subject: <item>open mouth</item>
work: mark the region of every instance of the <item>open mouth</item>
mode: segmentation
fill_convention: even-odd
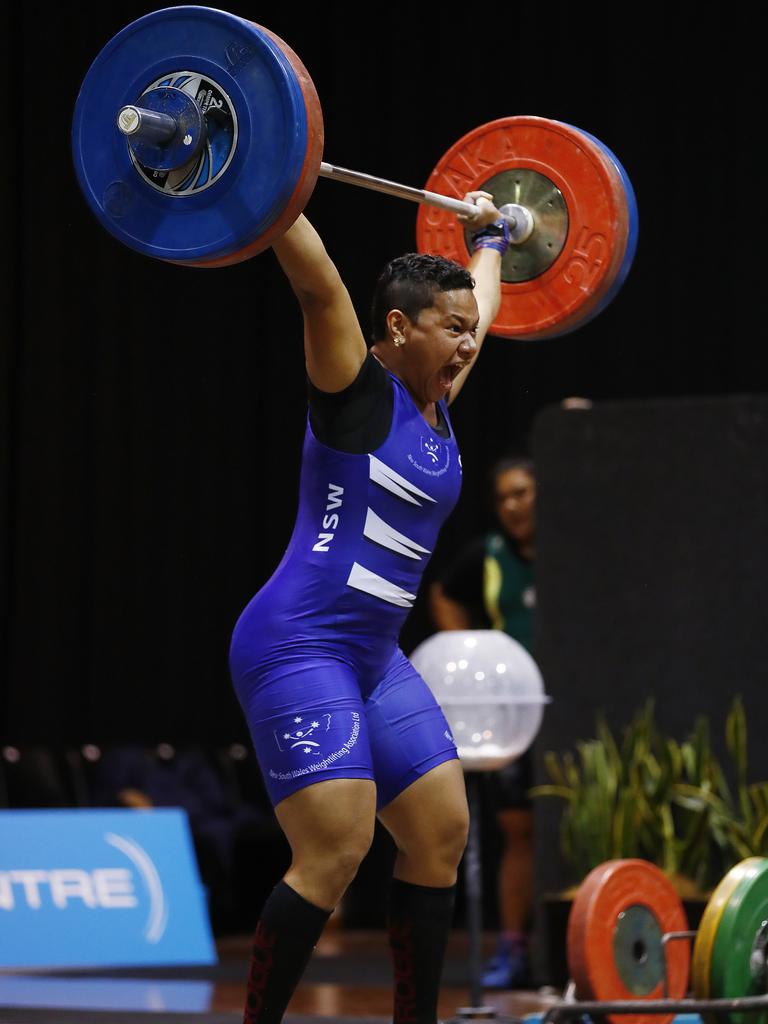
[[[460,364],[448,364],[443,366],[440,372],[440,383],[444,388],[449,389],[457,376],[463,368],[465,364]]]

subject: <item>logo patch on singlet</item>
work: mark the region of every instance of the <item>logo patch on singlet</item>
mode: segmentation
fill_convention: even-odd
[[[438,477],[443,475],[448,470],[450,463],[450,452],[448,446],[438,438],[432,435],[421,435],[418,454],[409,453],[407,457],[409,461],[416,469],[430,476]]]

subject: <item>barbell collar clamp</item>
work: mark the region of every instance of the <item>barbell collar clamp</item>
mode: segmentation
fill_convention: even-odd
[[[508,221],[510,232],[510,244],[519,245],[527,241],[533,232],[535,226],[535,222],[532,212],[526,207],[516,203],[508,203],[500,206],[499,211],[504,219]]]
[[[205,144],[207,137],[207,127],[202,110],[194,98],[175,87],[162,86],[148,89],[140,98],[139,103],[123,106],[117,114],[117,127],[126,139],[136,161],[143,167],[168,172],[185,166],[195,158]]]
[[[119,111],[117,119],[117,127],[131,142],[140,141],[160,146],[171,141],[175,136],[178,130],[178,123],[176,119],[168,114],[133,105],[126,105]]]

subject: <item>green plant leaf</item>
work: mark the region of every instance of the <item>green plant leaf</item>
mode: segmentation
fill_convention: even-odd
[[[562,762],[563,770],[567,784],[575,789],[581,786],[581,778],[572,753],[567,751],[563,756]]]
[[[741,697],[737,695],[734,699],[726,719],[726,744],[734,764],[738,785],[741,787],[746,785],[747,768],[747,731],[746,718]]]
[[[768,855],[768,815],[767,813],[759,823],[752,838],[752,852],[757,854],[764,855]]]
[[[602,713],[598,713],[596,717],[596,724],[597,738],[604,748],[607,758],[617,776],[620,774],[622,762],[619,750],[612,733],[608,725],[607,721]]]
[[[529,795],[533,797],[558,797],[568,802],[573,800],[575,791],[572,787],[550,784],[541,784],[541,785],[533,787],[528,791]]]
[[[545,752],[543,760],[545,769],[550,778],[556,785],[565,786],[566,784],[565,774],[560,762],[558,755],[553,751]]]
[[[768,814],[768,782],[751,784],[748,789],[749,795],[755,810],[756,817],[759,819]]]
[[[560,830],[562,852],[582,876],[605,859],[640,856],[659,864],[665,871],[687,877],[700,886],[716,884],[723,868],[750,855],[768,853],[768,781],[748,783],[747,717],[739,697],[733,703],[726,721],[726,741],[738,783],[734,801],[722,767],[712,750],[709,724],[704,716],[697,717],[689,735],[681,743],[661,733],[654,721],[654,701],[647,701],[622,731],[620,744],[602,714],[596,717],[596,737],[576,742],[572,751],[545,753],[544,766],[551,782],[530,790],[534,797],[562,799]]]

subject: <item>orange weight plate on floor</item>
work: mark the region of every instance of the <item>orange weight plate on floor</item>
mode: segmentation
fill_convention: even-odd
[[[681,999],[686,995],[691,947],[687,940],[676,940],[663,945],[662,936],[668,932],[687,931],[688,925],[682,904],[670,881],[659,868],[643,859],[610,860],[594,869],[584,880],[574,901],[569,918],[567,937],[568,966],[580,999],[609,1001],[664,998],[665,955],[669,998]],[[616,1024],[668,1024],[674,1017],[670,1015],[614,1015],[607,1018]]]

